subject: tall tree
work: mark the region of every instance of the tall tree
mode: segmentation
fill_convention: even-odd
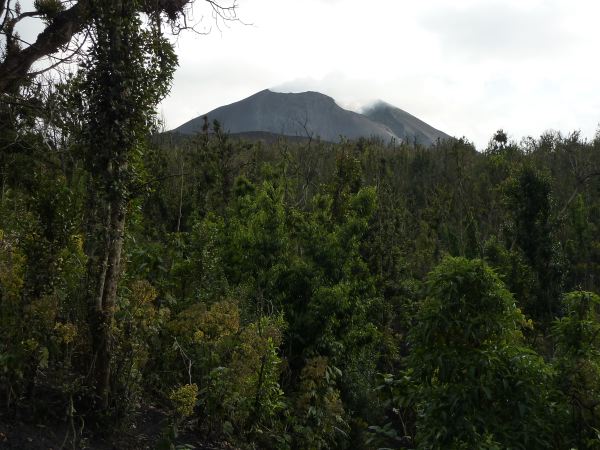
[[[530,266],[536,271],[537,284],[535,304],[525,304],[525,312],[532,315],[535,320],[552,320],[558,311],[558,305],[564,277],[562,271],[553,233],[551,185],[551,179],[542,172],[526,165],[519,170],[514,177],[508,180],[506,187],[507,202],[512,219],[512,236],[513,242],[512,249],[516,246],[521,249]]]
[[[94,351],[93,361],[96,375],[96,388],[104,406],[108,405],[110,386],[111,334],[119,278],[127,207],[135,177],[132,165],[144,146],[144,140],[150,130],[156,104],[168,91],[176,63],[175,52],[161,34],[159,21],[151,21],[149,26],[144,26],[138,12],[142,2],[134,0],[106,0],[90,7],[94,28],[94,44],[91,48],[85,66],[83,89],[87,103],[87,128],[84,134],[87,146],[86,162],[89,175],[86,252],[88,257],[88,278],[87,283]]]
[[[42,71],[51,69],[66,61],[54,55],[69,53],[68,45],[84,34],[92,38],[87,54],[82,57],[83,76],[79,78],[85,121],[83,137],[86,168],[89,175],[86,222],[86,248],[88,266],[85,290],[88,295],[93,350],[92,363],[96,377],[96,390],[104,406],[108,405],[110,389],[111,333],[119,279],[127,210],[135,177],[134,160],[143,153],[144,141],[153,126],[155,105],[167,94],[176,64],[176,57],[172,47],[164,37],[163,26],[167,22],[175,33],[188,27],[184,13],[194,0],[105,0],[99,1],[83,0],[63,2],[56,0],[36,0],[34,11],[22,11],[18,2],[0,0],[0,36],[4,47],[0,52],[0,97],[7,102],[23,101],[22,90],[39,72],[32,72],[33,64],[46,57],[52,58]],[[20,22],[30,18],[44,19],[46,25],[33,44],[24,44],[17,31]],[[204,0],[218,20],[235,20],[236,0],[226,3]],[[10,124],[16,116],[6,109],[7,114],[0,114],[0,124]],[[74,45],[71,56],[81,51],[82,45]]]

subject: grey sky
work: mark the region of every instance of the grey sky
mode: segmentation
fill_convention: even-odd
[[[480,60],[499,59],[517,61],[524,61],[528,59],[538,59],[573,50],[577,43],[576,36],[563,21],[566,17],[565,12],[556,1],[539,2],[535,7],[507,2],[487,1],[460,7],[442,5],[437,9],[426,12],[422,17],[421,24],[427,29],[437,35],[445,52],[464,58],[469,62]]]
[[[265,88],[287,91],[317,90],[332,96],[343,106],[358,110],[362,105],[380,98],[409,112],[451,135],[466,136],[482,149],[496,129],[504,128],[514,140],[529,135],[536,136],[550,129],[567,133],[577,129],[591,139],[600,123],[600,91],[598,87],[600,32],[597,21],[600,16],[600,3],[596,0],[371,0],[239,0],[239,17],[250,25],[233,24],[204,36],[184,32],[176,41],[180,62],[171,94],[160,107],[169,129],[216,107],[239,100]],[[206,27],[212,23],[203,1],[197,0],[194,14],[197,22],[204,14]]]
[[[358,110],[364,104],[379,98],[404,109],[452,135],[466,136],[482,149],[496,129],[504,128],[514,140],[529,135],[535,136],[551,129],[566,133],[578,130],[591,139],[600,123],[600,92],[598,88],[600,31],[595,22],[600,15],[600,3],[593,0],[430,0],[426,1],[382,0],[367,2],[359,0],[240,0],[239,15],[253,26],[233,25],[222,32],[202,37],[187,35],[179,39],[180,66],[171,95],[161,106],[168,125],[172,127],[221,105],[233,102],[267,87],[283,91],[318,90],[334,97],[343,106]]]

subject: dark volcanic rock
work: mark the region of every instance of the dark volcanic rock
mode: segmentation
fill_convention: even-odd
[[[280,93],[264,90],[242,100],[216,109],[206,114],[209,121],[218,120],[226,132],[239,136],[258,134],[286,136],[297,138],[319,138],[324,141],[337,142],[342,137],[352,140],[363,137],[367,138],[376,137],[388,143],[392,140],[414,142],[427,146],[439,139],[447,139],[449,136],[404,111],[382,102],[378,103],[361,114],[341,108],[332,98],[317,92],[289,93]],[[201,131],[204,121],[204,116],[198,116],[172,131],[182,135],[190,135]]]
[[[238,102],[215,109],[207,114],[209,121],[218,120],[225,130],[233,134],[261,131],[281,135],[299,137],[319,137],[323,140],[333,142],[339,141],[340,136],[350,139],[356,139],[360,137],[378,137],[386,141],[398,138],[386,126],[379,124],[360,114],[346,110],[337,105],[332,98],[316,92],[292,93],[279,93],[265,90]],[[199,116],[173,130],[182,134],[193,134],[201,130],[203,123],[203,116]]]
[[[424,146],[429,146],[435,143],[438,139],[442,140],[451,139],[451,137],[442,131],[436,129],[414,116],[392,105],[380,101],[363,111],[364,115],[374,121],[386,126],[396,134],[401,139],[410,142],[415,142]]]

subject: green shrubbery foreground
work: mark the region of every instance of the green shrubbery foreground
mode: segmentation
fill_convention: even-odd
[[[186,1],[119,0],[66,2],[34,1],[35,11],[21,14],[19,2],[0,2],[0,154],[0,425],[29,423],[65,433],[56,447],[84,448],[104,437],[118,448],[133,448],[147,430],[135,428],[142,417],[163,429],[150,443],[164,449],[190,448],[187,438],[248,449],[543,449],[600,448],[600,322],[600,134],[590,143],[575,133],[565,137],[553,132],[514,144],[501,129],[481,153],[463,138],[438,143],[431,148],[365,139],[334,144],[308,139],[245,142],[227,135],[216,121],[192,138],[156,133],[155,107],[168,92],[178,58],[164,31],[185,28]],[[81,31],[90,36],[89,46],[77,48],[78,73],[44,83],[31,72],[33,63],[66,45]],[[41,18],[47,26],[38,43],[24,48],[14,26],[29,16]],[[217,20],[235,20],[236,2],[228,8],[212,0],[209,4]],[[0,429],[0,446],[7,439]]]
[[[82,217],[90,187],[85,165],[78,160],[77,140],[65,148],[71,158],[67,171],[56,156],[37,148],[36,134],[27,135],[33,152],[0,153],[3,189],[0,201],[0,390],[4,420],[27,416],[37,422],[65,421],[74,424],[68,441],[82,445],[82,435],[109,430],[118,435],[152,403],[164,412],[162,448],[175,446],[177,429],[192,432],[206,440],[228,441],[242,448],[307,449],[344,448],[502,449],[598,448],[600,382],[598,277],[600,264],[600,178],[589,177],[584,183],[571,167],[592,173],[600,162],[600,143],[549,135],[517,146],[492,141],[487,151],[479,154],[464,140],[441,143],[430,149],[365,140],[353,143],[243,143],[228,137],[217,128],[189,140],[164,138],[151,144],[135,164],[140,189],[128,202],[122,268],[110,331],[110,397],[103,407],[92,371],[95,327],[88,308],[86,230]]]

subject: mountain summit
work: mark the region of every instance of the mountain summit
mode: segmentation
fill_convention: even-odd
[[[378,123],[386,126],[399,138],[406,141],[413,142],[426,146],[433,145],[438,139],[442,140],[451,139],[449,135],[433,127],[414,116],[401,109],[382,101],[379,101],[372,106],[363,110],[363,115]]]
[[[336,142],[342,137],[350,139],[357,139],[361,137],[377,137],[387,142],[393,139],[400,141],[407,140],[411,141],[415,140],[423,145],[430,145],[438,138],[443,139],[450,138],[446,134],[437,130],[413,116],[388,104],[381,102],[369,109],[366,114],[361,114],[341,108],[332,98],[318,92],[282,93],[264,90],[242,100],[216,109],[207,113],[209,121],[218,120],[226,131],[233,134],[263,132],[286,136],[319,138],[325,141]],[[203,115],[189,121],[172,131],[180,134],[189,135],[201,131],[204,122]]]

